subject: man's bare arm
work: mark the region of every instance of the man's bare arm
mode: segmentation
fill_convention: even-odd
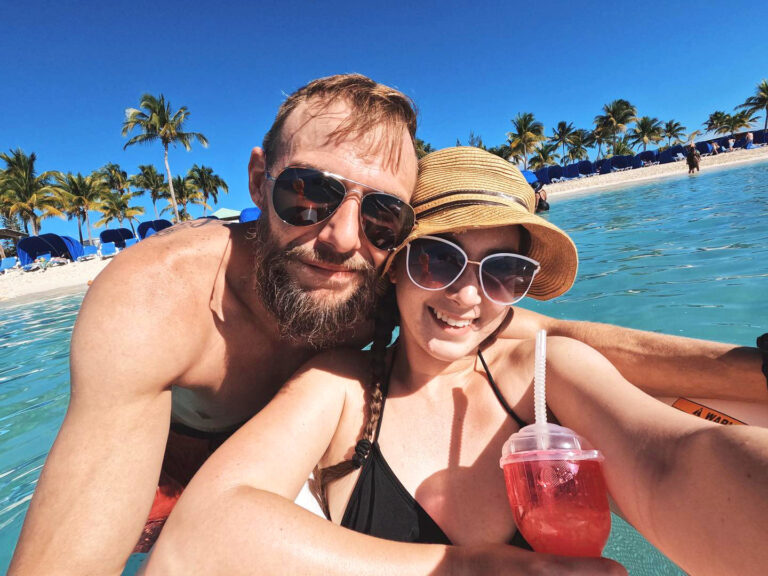
[[[515,308],[513,317],[501,337],[529,339],[534,338],[536,330],[544,328],[550,336],[563,336],[584,342],[604,355],[621,373],[625,378],[653,396],[687,396],[768,402],[768,386],[761,370],[762,358],[759,349],[703,340],[693,339],[593,322],[560,320],[520,308]]]
[[[73,334],[71,350],[71,398],[64,422],[46,462],[28,512],[10,569],[11,575],[42,574],[119,574],[139,537],[154,497],[167,438],[171,409],[170,384],[187,354],[174,326],[162,320],[163,313],[183,304],[164,299],[159,285],[139,281],[133,263],[159,281],[165,277],[160,263],[151,266],[143,257],[136,263],[138,248],[118,257],[97,279],[84,300]],[[167,297],[169,292],[167,282],[163,288]]]
[[[574,340],[552,338],[548,346],[547,400],[549,405],[562,423],[587,437],[605,456],[604,468],[609,489],[624,516],[650,541],[690,574],[762,574],[768,559],[768,549],[763,544],[768,524],[768,430],[754,426],[722,426],[678,411],[654,399],[631,385],[597,352]]]

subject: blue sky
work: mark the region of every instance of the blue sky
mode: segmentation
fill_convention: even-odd
[[[342,72],[360,72],[405,91],[420,107],[419,136],[437,148],[454,145],[458,137],[466,144],[470,129],[488,145],[502,144],[517,112],[533,112],[549,131],[561,119],[587,129],[605,102],[624,97],[636,105],[640,114],[681,121],[689,130],[698,129],[712,110],[729,110],[749,96],[768,71],[768,3],[752,1],[644,2],[392,2],[384,3],[286,0],[271,5],[263,2],[84,2],[31,0],[4,4],[0,26],[0,151],[18,147],[37,154],[39,169],[89,173],[109,162],[117,162],[132,175],[140,164],[152,163],[162,170],[161,146],[122,148],[126,140],[120,133],[125,107],[137,106],[142,93],[164,94],[176,108],[185,104],[192,113],[187,128],[207,135],[211,146],[170,150],[173,174],[185,173],[194,163],[210,166],[229,183],[230,195],[220,198],[218,206],[241,208],[249,205],[246,168],[250,148],[260,143],[285,95],[314,78]],[[52,219],[43,222],[43,231],[76,235],[76,223]],[[149,200],[139,200],[147,209],[151,216]]]

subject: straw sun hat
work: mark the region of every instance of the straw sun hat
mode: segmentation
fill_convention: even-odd
[[[541,267],[527,295],[539,300],[548,300],[564,293],[573,285],[578,265],[577,249],[567,234],[546,220],[534,214],[534,192],[519,170],[508,161],[477,148],[469,147],[454,147],[431,153],[420,160],[418,181],[411,202],[415,212],[417,224],[405,241],[390,255],[385,267],[386,272],[395,256],[408,243],[422,236],[515,225],[523,225],[531,235],[531,247],[527,256],[539,262]]]

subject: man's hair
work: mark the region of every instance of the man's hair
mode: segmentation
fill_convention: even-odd
[[[315,80],[292,93],[280,107],[274,122],[264,138],[263,145],[268,167],[281,155],[285,139],[281,131],[287,118],[301,103],[313,101],[319,105],[319,113],[338,101],[346,102],[351,107],[351,113],[329,136],[330,141],[341,142],[352,136],[370,133],[377,127],[382,126],[387,137],[376,140],[374,153],[381,151],[384,146],[389,147],[385,154],[392,165],[397,167],[400,160],[402,130],[406,128],[412,142],[415,142],[415,135],[417,127],[417,113],[414,102],[400,91],[376,82],[369,78],[360,74],[345,74],[331,76]]]

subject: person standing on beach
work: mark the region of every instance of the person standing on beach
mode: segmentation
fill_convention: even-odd
[[[700,153],[696,148],[693,142],[691,142],[686,156],[687,163],[689,170],[688,174],[693,174],[694,170],[699,172]]]
[[[409,99],[398,91],[356,74],[318,79],[288,96],[260,147],[252,150],[248,169],[250,194],[264,215],[254,223],[230,224],[208,220],[177,225],[118,255],[92,285],[81,307],[71,343],[71,396],[67,414],[40,477],[9,571],[12,576],[31,574],[120,574],[132,550],[148,550],[189,479],[221,442],[268,403],[292,373],[318,350],[333,346],[360,347],[371,340],[375,280],[392,243],[408,232],[409,197],[416,181],[416,114]],[[739,382],[737,391],[750,398],[763,391],[752,375],[761,358],[756,350],[736,351],[734,346],[704,343],[605,326],[555,320],[517,309],[503,336],[530,337],[546,322],[552,332],[572,330],[607,356],[635,384],[643,381],[649,365],[661,385],[697,373],[694,389],[717,398],[723,382]],[[538,557],[538,566],[547,566],[548,557]]]

